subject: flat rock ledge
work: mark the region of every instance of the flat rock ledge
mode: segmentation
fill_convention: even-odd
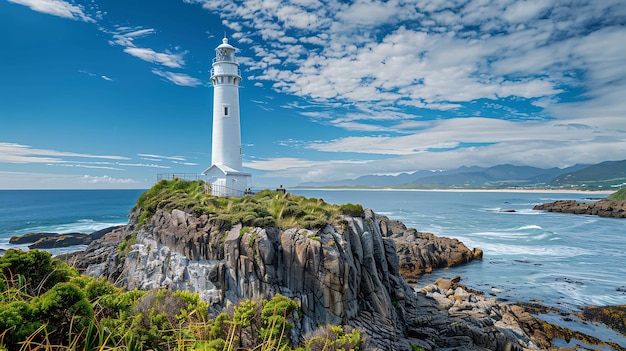
[[[9,243],[14,245],[27,244],[29,249],[45,249],[67,247],[78,245],[89,245],[92,241],[100,238],[106,234],[123,226],[112,226],[90,233],[82,233],[78,232],[68,233],[59,233],[45,232],[29,233],[18,236],[14,236],[9,239]]]
[[[595,215],[602,217],[621,218],[626,218],[626,201],[603,200],[605,199],[596,202],[586,203],[581,203],[574,200],[559,200],[554,202],[537,205],[532,208],[535,210],[540,210],[550,212],[557,212],[574,214]]]
[[[346,217],[322,230],[259,228],[243,228],[239,225],[226,230],[205,215],[198,217],[179,210],[166,211],[158,210],[146,227],[135,228],[139,212],[132,213],[129,225],[114,230],[91,243],[84,252],[60,256],[93,277],[105,277],[122,287],[148,290],[163,287],[197,292],[203,300],[209,303],[213,314],[246,299],[260,300],[280,293],[298,302],[302,315],[293,332],[293,338],[310,333],[322,324],[342,324],[358,328],[366,340],[363,350],[382,351],[411,351],[416,346],[428,350],[492,350],[513,351],[546,349],[551,342],[539,331],[541,326],[523,307],[511,306],[480,296],[477,292],[443,281],[416,292],[400,274],[403,269],[410,275],[436,267],[467,262],[480,256],[479,250],[470,250],[454,239],[439,238],[430,233],[422,233],[366,209],[364,217]]]

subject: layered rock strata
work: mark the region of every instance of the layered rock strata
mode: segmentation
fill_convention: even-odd
[[[178,210],[166,211],[158,210],[148,226],[135,229],[135,220],[140,213],[132,213],[129,225],[123,229],[115,230],[90,245],[84,254],[77,256],[74,264],[84,267],[91,276],[105,276],[127,288],[151,289],[164,286],[198,292],[216,311],[243,300],[268,298],[278,292],[298,301],[303,316],[294,330],[299,336],[311,331],[321,324],[346,324],[360,329],[366,337],[366,350],[411,350],[413,345],[429,350],[511,350],[536,349],[538,344],[517,324],[517,316],[506,311],[496,313],[496,307],[459,295],[461,301],[476,305],[474,314],[458,314],[469,309],[468,305],[442,304],[433,293],[417,293],[402,279],[401,270],[415,274],[435,265],[447,266],[454,263],[466,262],[479,255],[477,250],[470,250],[459,242],[408,229],[400,223],[366,210],[364,217],[345,216],[321,230],[260,228],[235,226],[227,230],[220,221],[210,221],[206,214],[199,217]],[[405,251],[399,257],[398,248]]]

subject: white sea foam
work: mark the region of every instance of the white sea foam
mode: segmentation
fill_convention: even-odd
[[[102,222],[89,219],[80,219],[75,222],[59,224],[35,226],[22,229],[18,235],[22,235],[27,233],[44,232],[64,234],[77,232],[80,233],[90,233],[113,226],[128,224],[125,222]]]
[[[532,208],[530,209],[524,209],[516,210],[515,214],[532,215],[541,215],[545,213],[543,211],[533,210]]]
[[[540,240],[548,238],[550,235],[546,233],[542,234],[532,237],[534,238],[532,239],[539,240]]]
[[[588,250],[580,248],[569,246],[560,245],[548,246],[511,245],[503,243],[482,242],[475,244],[479,247],[487,254],[496,255],[509,255],[532,256],[568,257],[572,257],[590,254],[592,252]]]
[[[518,228],[518,230],[536,229],[540,229],[538,230],[544,229],[541,226],[537,225],[526,225]]]
[[[516,238],[523,239],[529,237],[523,233],[516,232],[510,231],[485,231],[483,232],[473,232],[472,235],[491,237],[496,237],[504,239],[518,239]]]

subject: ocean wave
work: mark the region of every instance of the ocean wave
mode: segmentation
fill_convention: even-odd
[[[509,256],[537,256],[560,257],[573,257],[591,254],[591,251],[581,248],[561,245],[545,246],[515,245],[511,245],[503,243],[482,242],[475,244],[479,247],[488,255]]]
[[[551,236],[547,233],[544,233],[536,236],[533,236],[533,239],[538,240],[546,239],[547,238]]]
[[[480,232],[473,232],[472,235],[491,237],[495,237],[505,239],[523,239],[528,238],[528,234],[527,236],[526,233],[521,233],[513,231],[482,231]]]
[[[541,226],[537,225],[525,225],[518,228],[516,229],[519,230],[537,229],[541,230],[544,229]]]

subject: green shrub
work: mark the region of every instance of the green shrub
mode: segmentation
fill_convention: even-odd
[[[260,303],[249,300],[242,302],[234,307],[232,316],[222,312],[214,320],[208,320],[208,305],[199,298],[198,294],[186,291],[170,291],[162,289],[149,292],[134,290],[125,292],[103,279],[77,275],[75,271],[46,255],[41,256],[44,268],[39,269],[28,264],[34,253],[17,251],[10,253],[8,258],[0,260],[6,270],[9,266],[18,271],[21,279],[6,280],[0,303],[0,350],[38,349],[55,350],[211,350],[217,351],[243,349],[293,351],[288,335],[298,317],[298,306],[294,301],[281,295],[277,295]],[[338,327],[328,327],[329,333],[324,344],[333,345],[325,350],[358,350],[359,332]],[[47,289],[34,289],[41,294],[32,296],[24,293],[15,293],[16,288],[30,286],[32,279],[30,272],[44,284],[48,281],[39,277],[49,268],[48,277],[62,271],[61,281]],[[242,345],[241,337],[244,328],[254,344]],[[56,272],[54,267],[62,268]]]
[[[41,327],[43,323],[38,317],[33,307],[27,301],[15,301],[7,304],[0,305],[0,330],[0,334],[2,342],[8,349],[15,350],[19,349],[19,343],[25,341],[27,337],[34,333]]]
[[[51,254],[45,251],[33,250],[27,251],[8,249],[0,259],[0,279],[3,283],[0,287],[4,290],[12,288],[22,291],[30,296],[35,296],[46,291],[58,283],[63,282],[67,282],[70,278],[78,275],[77,271],[63,262],[56,260],[52,260]]]
[[[362,206],[363,205],[357,204],[348,203],[340,206],[340,210],[342,214],[355,217],[364,217],[364,210]]]
[[[261,313],[261,323],[260,336],[264,341],[279,346],[277,345],[285,346],[288,342],[286,337],[293,326],[293,314],[298,308],[297,304],[292,300],[280,294],[276,294],[268,301],[264,301]]]

